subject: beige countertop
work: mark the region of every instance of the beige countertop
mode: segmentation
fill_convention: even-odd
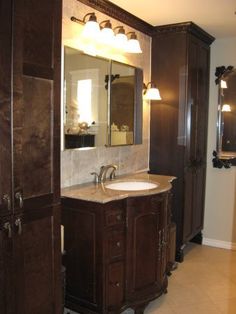
[[[166,176],[144,173],[137,173],[135,174],[125,175],[117,177],[116,179],[112,181],[108,180],[104,183],[94,184],[96,183],[89,183],[76,185],[61,189],[61,197],[67,197],[82,200],[95,202],[100,203],[105,203],[116,200],[128,198],[128,197],[141,196],[158,194],[170,190],[172,186],[171,182],[176,178],[172,176]],[[159,185],[155,188],[146,190],[132,191],[128,191],[114,190],[106,188],[106,185],[116,182],[120,182],[121,181],[140,181],[151,182]]]

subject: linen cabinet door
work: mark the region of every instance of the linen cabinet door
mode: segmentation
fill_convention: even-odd
[[[60,81],[61,1],[57,0],[50,1],[44,0],[40,1],[34,0],[20,0],[14,2],[13,25],[13,157],[13,183],[14,189],[13,193],[14,215],[13,223],[15,246],[14,244],[16,271],[15,275],[17,284],[16,295],[16,313],[49,313],[60,313],[61,309],[60,248],[60,210],[58,205],[60,201],[60,169],[59,165],[60,151]]]
[[[127,286],[127,297],[130,302],[136,299],[143,300],[143,303],[145,303],[146,296],[156,295],[158,291],[161,291],[161,283],[162,279],[160,278],[161,270],[161,252],[162,248],[161,244],[162,238],[161,231],[161,217],[162,197],[137,197],[135,198],[131,198],[127,200],[128,229],[127,234],[127,262],[126,266]]]
[[[193,218],[193,229],[194,235],[198,234],[203,228],[204,212],[205,190],[206,166],[207,144],[208,117],[209,91],[209,56],[210,50],[209,46],[199,41],[198,50],[198,95],[197,118],[196,149],[196,172],[194,184],[193,205],[194,203]]]
[[[59,300],[54,300],[54,271],[55,264],[53,252],[53,209],[50,207],[40,208],[40,216],[38,213],[33,216],[31,214],[22,216],[15,216],[13,224],[15,229],[14,244],[14,250],[16,263],[15,267],[16,271],[15,278],[14,287],[16,291],[16,314],[25,314],[60,313],[59,308],[56,308],[56,303]]]

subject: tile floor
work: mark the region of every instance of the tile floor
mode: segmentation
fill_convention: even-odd
[[[158,299],[150,303],[146,309],[144,314],[236,314],[236,251],[227,250],[192,244],[189,244],[186,249],[184,262],[178,265],[178,269],[174,271],[172,275],[169,279],[168,293],[162,296]],[[134,312],[129,309],[122,314],[130,314]],[[70,311],[69,314],[76,314]]]

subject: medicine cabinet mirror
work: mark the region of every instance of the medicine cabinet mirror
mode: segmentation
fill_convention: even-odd
[[[142,70],[129,65],[103,58],[91,56],[75,49],[65,46],[64,49],[64,75],[63,98],[63,134],[62,149],[108,146],[140,144],[142,140],[142,87],[143,83],[142,74]]]

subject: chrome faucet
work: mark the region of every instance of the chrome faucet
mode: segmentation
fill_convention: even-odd
[[[101,166],[99,174],[95,172],[93,172],[90,174],[95,176],[95,182],[98,183],[104,183],[106,180],[107,173],[109,169],[112,169],[110,173],[110,180],[113,180],[115,177],[115,171],[117,170],[118,166],[114,164],[108,164],[110,165],[102,166]]]

